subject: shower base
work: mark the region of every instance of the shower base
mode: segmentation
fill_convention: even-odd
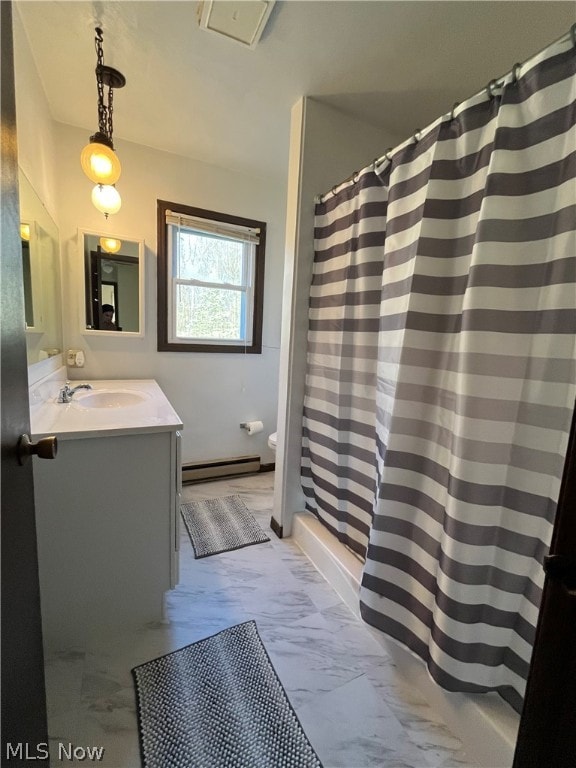
[[[374,635],[385,648],[406,680],[417,688],[442,717],[454,734],[460,738],[471,757],[483,768],[509,768],[512,764],[519,723],[519,715],[495,693],[479,694],[452,693],[441,688],[432,681],[422,661],[378,630],[374,630]],[[356,616],[360,617],[358,595],[363,564],[323,526],[311,513],[303,512],[295,515],[293,520],[292,535],[294,540],[336,591]]]

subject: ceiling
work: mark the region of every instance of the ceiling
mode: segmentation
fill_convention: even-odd
[[[261,176],[284,176],[287,168],[290,108],[303,95],[314,95],[401,138],[409,136],[510,69],[568,31],[576,19],[574,2],[532,1],[445,1],[277,0],[258,46],[252,51],[231,40],[198,28],[196,1],[21,0],[14,3],[22,19],[54,119],[94,132],[97,127],[94,26],[104,28],[104,63],[120,70],[128,80],[125,88],[114,92],[114,137]]]

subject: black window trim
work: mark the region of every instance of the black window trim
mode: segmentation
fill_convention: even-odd
[[[157,351],[188,352],[206,352],[262,354],[262,331],[264,288],[264,271],[266,236],[266,223],[227,214],[157,199]],[[237,344],[223,344],[171,342],[168,337],[169,320],[168,315],[168,293],[169,289],[168,272],[167,233],[166,214],[168,210],[184,215],[202,218],[260,230],[260,242],[255,248],[254,297],[252,334],[251,345]]]

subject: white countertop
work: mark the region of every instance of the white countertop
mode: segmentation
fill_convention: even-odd
[[[61,440],[180,430],[183,426],[181,420],[155,380],[102,380],[70,381],[71,388],[80,384],[87,383],[91,385],[91,390],[80,390],[74,394],[70,403],[57,403],[57,395],[64,381],[54,381],[38,386],[30,391],[31,437],[35,439],[54,434]],[[106,391],[112,393],[139,393],[142,399],[121,407],[88,407],[82,403],[83,398],[93,393]]]

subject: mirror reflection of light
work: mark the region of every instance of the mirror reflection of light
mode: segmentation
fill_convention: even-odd
[[[121,198],[114,186],[108,185],[96,184],[92,192],[92,201],[96,209],[108,216],[110,214],[115,214],[120,210],[121,204]]]
[[[105,252],[114,254],[118,252],[122,245],[122,241],[115,238],[100,237],[99,241],[99,245]]]
[[[28,241],[30,240],[30,226],[29,224],[21,223],[20,226],[20,234],[21,240]]]

